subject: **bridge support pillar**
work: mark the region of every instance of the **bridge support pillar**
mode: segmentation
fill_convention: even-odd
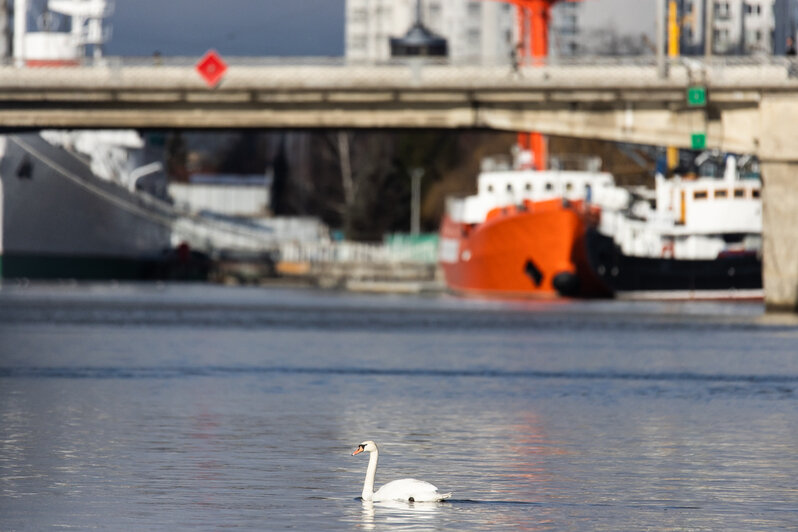
[[[774,162],[762,161],[763,187],[763,271],[766,307],[768,311],[781,312],[798,312],[798,190],[795,185],[798,178],[798,162]]]
[[[798,109],[792,95],[780,93],[765,93],[759,105],[760,123],[759,154],[763,181],[763,278],[767,311],[780,312],[798,312],[798,186],[798,135],[795,135],[794,124],[798,123]]]

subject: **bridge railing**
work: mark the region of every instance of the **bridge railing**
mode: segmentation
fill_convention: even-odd
[[[349,90],[395,87],[422,87],[426,88],[473,87],[581,86],[584,82],[596,86],[624,84],[662,86],[691,83],[752,85],[798,83],[794,74],[798,67],[798,60],[784,57],[759,56],[719,57],[710,59],[683,57],[668,61],[668,78],[660,79],[654,56],[608,57],[553,58],[534,65],[512,65],[509,60],[490,61],[406,59],[375,62],[355,61],[340,57],[224,57],[229,68],[217,90],[242,90],[264,88],[345,88]],[[67,67],[16,67],[11,59],[0,63],[0,89],[51,88],[207,89],[195,69],[196,57],[104,57],[99,59],[87,58],[79,65]]]

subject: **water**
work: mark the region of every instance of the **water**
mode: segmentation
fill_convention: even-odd
[[[506,530],[510,529],[611,530],[672,529],[752,530],[798,528],[798,327],[763,324],[759,305],[624,303],[615,302],[507,303],[440,298],[370,297],[318,292],[191,285],[43,285],[23,287],[5,284],[0,292],[0,530],[35,530],[54,528],[149,530],[157,529],[442,530]],[[359,499],[368,458],[349,454],[364,439],[375,439],[382,449],[376,485],[410,475],[454,492],[452,501],[439,504],[366,504]]]

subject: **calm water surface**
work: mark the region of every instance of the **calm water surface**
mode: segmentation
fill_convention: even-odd
[[[753,530],[798,528],[798,327],[763,323],[759,305],[628,303],[613,302],[505,303],[440,298],[378,297],[287,290],[188,285],[45,285],[21,287],[5,284],[0,291],[0,530],[40,530],[50,528],[153,530],[242,528],[320,530],[506,530],[510,529],[621,530],[662,529]],[[375,439],[382,449],[376,485],[412,475],[455,493],[451,502],[439,504],[364,504],[359,499],[368,458],[349,454],[363,439]]]

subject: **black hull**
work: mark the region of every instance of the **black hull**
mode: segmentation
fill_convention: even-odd
[[[750,291],[762,289],[762,262],[759,254],[751,253],[722,257],[712,260],[678,260],[670,258],[649,258],[625,256],[612,239],[590,228],[586,235],[586,247],[589,266],[598,278],[615,294],[642,292],[711,292]]]

